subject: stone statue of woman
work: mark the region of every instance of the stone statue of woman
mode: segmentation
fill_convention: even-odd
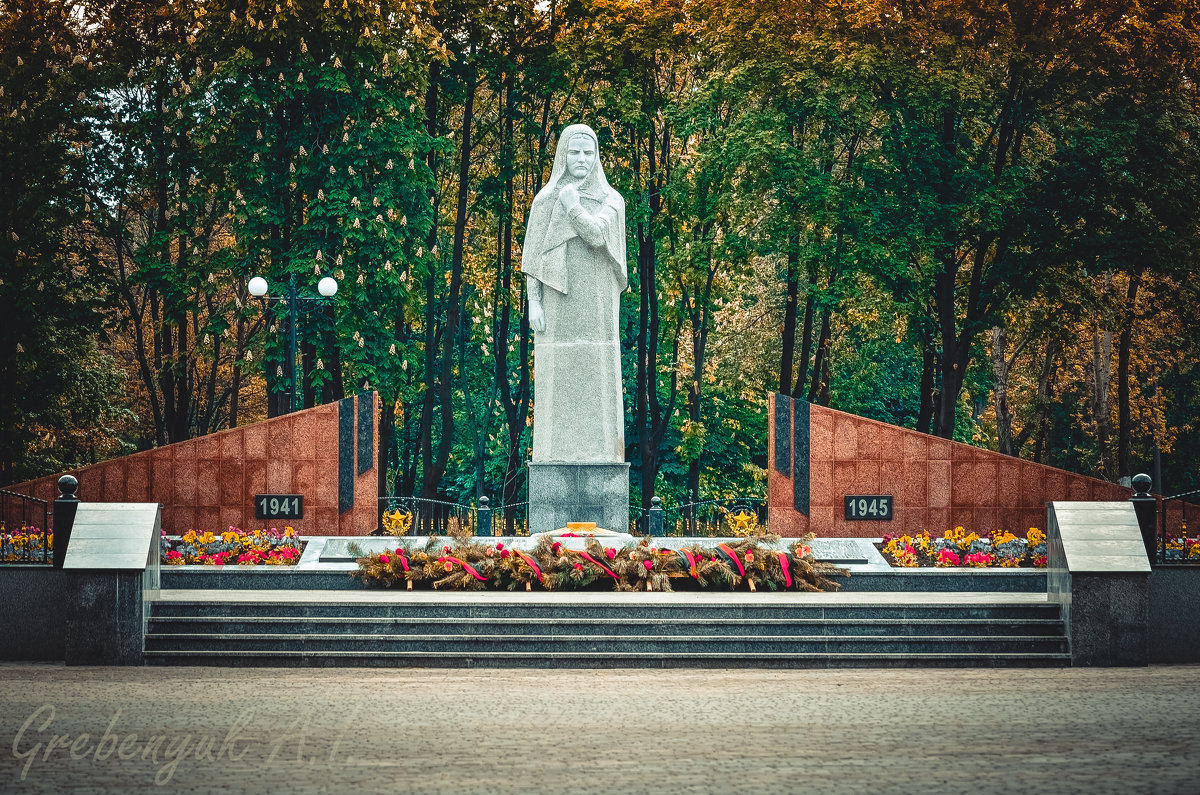
[[[526,276],[531,327],[534,332],[534,386],[533,463],[623,463],[625,455],[619,320],[620,294],[627,286],[624,200],[608,183],[599,160],[597,135],[589,126],[570,125],[560,135],[551,176],[535,197],[530,211],[523,250],[522,271]]]

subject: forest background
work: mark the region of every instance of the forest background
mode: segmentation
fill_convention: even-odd
[[[609,180],[627,199],[631,283],[622,310],[627,442],[635,504],[765,492],[766,394],[776,390],[843,410],[1111,480],[1148,470],[1167,494],[1200,487],[1200,259],[1200,78],[1197,2],[772,0],[0,0],[0,481],[13,482],[263,419],[286,411],[286,302],[249,297],[247,280],[261,274],[278,296],[295,277],[299,294],[300,403],[309,407],[369,388],[383,395],[380,455],[386,493],[513,504],[524,499],[531,416],[531,343],[519,263],[527,209],[549,172],[558,130],[579,120],[596,128]],[[333,300],[308,300],[325,274],[341,285]]]

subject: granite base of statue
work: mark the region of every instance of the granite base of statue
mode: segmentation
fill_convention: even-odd
[[[570,125],[560,136],[550,179],[535,197],[528,219],[521,269],[526,278],[531,327],[534,331],[533,457],[529,467],[529,532],[548,532],[572,522],[593,522],[602,528],[625,532],[629,522],[629,464],[625,462],[623,405],[619,324],[620,293],[627,288],[624,199],[609,186],[599,160],[597,136],[587,125]]]

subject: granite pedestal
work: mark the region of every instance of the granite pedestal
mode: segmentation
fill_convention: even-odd
[[[629,464],[625,462],[613,463],[582,463],[530,462],[529,467],[529,533],[545,532],[563,527],[569,522],[594,522],[601,528],[622,532],[627,531],[629,523]]]

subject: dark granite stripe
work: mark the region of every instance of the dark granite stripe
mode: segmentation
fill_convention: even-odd
[[[810,404],[806,401],[794,400],[793,440],[794,459],[792,469],[794,509],[805,516],[809,516],[810,490]]]
[[[374,433],[374,403],[372,393],[362,393],[357,396],[358,413],[357,422],[357,473],[361,475],[367,472],[374,464],[374,451],[373,447]]]
[[[345,512],[354,506],[354,398],[346,398],[338,401],[338,502],[339,512]]]
[[[791,473],[791,438],[792,434],[791,421],[791,409],[792,399],[787,395],[775,393],[774,419],[774,469],[785,476]]]

